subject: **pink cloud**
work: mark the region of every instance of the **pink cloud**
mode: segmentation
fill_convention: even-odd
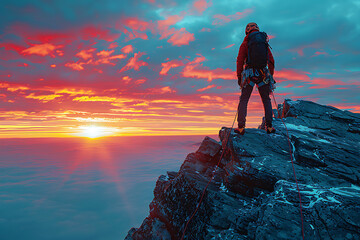
[[[196,0],[193,4],[193,9],[199,13],[200,14],[202,14],[210,5],[211,7],[211,3],[206,1],[207,0]]]
[[[324,52],[316,51],[314,55],[312,57],[318,56],[321,55],[328,56],[329,54],[327,52],[323,51]]]
[[[167,42],[168,42],[175,46],[189,45],[189,42],[195,40],[194,35],[193,33],[190,33],[185,30],[185,28],[181,28],[181,29],[175,32],[170,38]]]
[[[224,49],[230,48],[234,46],[236,44],[233,44],[226,46]]]
[[[274,76],[275,80],[279,82],[280,82],[283,80],[292,80],[309,81],[311,77],[307,76],[311,73],[292,69],[283,69],[279,71],[275,71]],[[280,79],[280,81],[277,80]]]
[[[318,78],[314,78],[309,81],[309,84],[315,84],[316,86],[309,87],[310,89],[314,89],[327,88],[337,85],[345,85],[345,83],[339,80],[334,79]]]
[[[177,31],[173,28],[169,29],[170,26],[173,25],[182,20],[184,16],[180,15],[171,15],[173,16],[168,16],[165,20],[161,20],[157,21],[157,25],[158,31],[161,36],[160,39],[168,38],[170,36],[176,32]]]
[[[126,36],[125,40],[127,41],[138,38],[145,40],[148,40],[148,35],[144,32],[149,30],[154,33],[154,23],[151,22],[153,21],[145,21],[140,19],[136,17],[125,17],[127,18],[122,18],[118,21],[115,28],[123,32]]]
[[[202,32],[211,32],[211,29],[209,28],[203,28],[199,31]]]
[[[213,79],[219,79],[234,80],[236,75],[235,76],[235,72],[230,69],[221,69],[223,68],[210,69],[207,67],[203,67],[200,63],[206,60],[204,56],[198,54],[199,56],[192,61],[186,64],[186,65],[182,72],[181,72],[183,77],[196,78],[200,79],[203,78],[207,79],[210,83]]]
[[[94,25],[89,25],[80,30],[80,34],[81,34],[83,40],[92,40],[97,38],[100,39],[110,42],[112,42],[121,36],[121,33],[111,33],[110,29],[104,28],[102,26]]]
[[[110,49],[118,47],[118,44],[115,42],[114,42],[110,44],[108,48]]]
[[[120,50],[126,54],[133,52],[133,50],[134,50],[132,45],[127,45],[125,46]]]
[[[294,52],[298,53],[299,56],[304,56],[304,49],[309,48],[318,48],[320,45],[317,43],[311,43],[313,44],[309,44],[297,47],[289,50],[290,52]]]
[[[217,14],[213,16],[215,19],[212,24],[213,25],[223,25],[231,21],[238,20],[246,17],[252,13],[253,11],[253,9],[246,9],[242,12],[238,12],[232,15],[230,15],[226,16],[221,14]]]
[[[146,62],[138,59],[145,53],[137,52],[139,53],[134,53],[134,55],[133,57],[129,59],[128,63],[119,71],[122,72],[132,69],[138,71],[141,66],[146,66],[149,64]]]
[[[175,68],[181,66],[183,66],[184,65],[182,61],[178,60],[174,59],[176,60],[171,60],[171,61],[160,64],[162,65],[162,69],[159,74],[162,75],[167,75],[167,73],[171,68]]]
[[[134,17],[130,17],[123,19],[122,23],[134,30],[144,31],[151,28],[152,26],[153,25],[149,22],[138,19],[140,18]]]

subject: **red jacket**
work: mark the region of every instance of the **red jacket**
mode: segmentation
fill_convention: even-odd
[[[240,77],[243,70],[244,65],[246,62],[248,51],[248,35],[252,32],[256,31],[258,30],[253,30],[247,35],[245,37],[239,49],[239,51],[237,59],[237,76]],[[271,51],[269,47],[268,48],[268,66],[269,70],[272,75],[274,74],[274,59]]]

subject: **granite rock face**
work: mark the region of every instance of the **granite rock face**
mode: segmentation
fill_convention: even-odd
[[[238,135],[228,128],[222,128],[219,133],[220,142],[206,137],[197,151],[188,155],[178,172],[170,172],[158,178],[154,192],[154,198],[150,205],[150,213],[139,228],[132,228],[125,239],[129,240],[152,239],[181,239],[188,220],[196,209],[206,185],[211,180],[204,194],[200,205],[188,225],[183,239],[285,239],[302,239],[302,221],[300,212],[299,195],[295,181],[293,167],[296,174],[302,205],[302,210],[305,239],[360,239],[360,115],[307,101],[286,101],[278,107],[280,112],[274,111],[276,117],[272,123],[278,132],[269,135],[262,129],[247,129],[244,136]],[[283,123],[279,117],[283,117],[289,134],[288,138]]]

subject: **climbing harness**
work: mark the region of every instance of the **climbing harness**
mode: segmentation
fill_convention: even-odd
[[[218,169],[222,158],[225,152],[226,146],[227,148],[228,140],[229,138],[235,122],[237,118],[238,112],[237,110],[233,123],[229,131],[227,131],[228,133],[225,138],[226,139],[224,148],[216,166],[213,172],[212,176],[205,187],[203,191],[198,204],[196,208],[189,219],[188,220],[183,231],[183,233],[181,239],[182,240],[184,239],[185,233],[188,225],[198,210],[205,194],[206,190],[210,183],[213,179],[217,170]]]
[[[241,89],[247,86],[248,84],[253,87],[254,87],[256,83],[258,87],[261,87],[267,84],[270,84],[270,91],[272,91],[276,88],[275,86],[275,82],[267,67],[261,69],[247,68],[242,72],[241,85],[240,84]]]
[[[294,166],[292,149],[289,135],[288,130],[282,116],[280,116],[282,122],[286,130],[287,137],[289,148],[291,160],[293,172],[299,197],[299,204],[301,219],[302,234],[302,238],[303,240],[305,239],[304,234],[304,223],[302,209],[302,205],[301,196],[300,192],[296,175]],[[277,105],[275,96],[273,92],[271,92],[273,97],[274,102],[277,109],[278,114],[279,112],[278,105]]]

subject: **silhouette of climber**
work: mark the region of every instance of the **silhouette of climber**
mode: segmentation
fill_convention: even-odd
[[[252,22],[252,23],[247,24],[245,31],[246,35],[239,49],[237,60],[237,71],[238,83],[241,89],[240,101],[238,107],[238,128],[235,129],[236,132],[242,135],[245,133],[245,126],[248,102],[255,84],[257,85],[262,101],[264,108],[266,129],[267,133],[273,133],[276,131],[272,126],[272,110],[271,101],[269,96],[274,86],[274,81],[272,77],[274,73],[274,59],[268,44],[268,38],[265,32],[260,32],[257,24]]]

